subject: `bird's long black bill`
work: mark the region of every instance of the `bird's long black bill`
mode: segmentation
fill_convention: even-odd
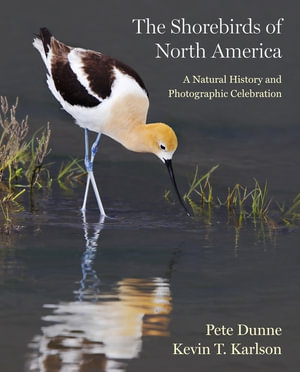
[[[164,159],[165,163],[169,173],[170,177],[175,189],[175,191],[178,197],[180,203],[184,209],[187,215],[190,216],[190,214],[187,209],[182,199],[178,190],[178,188],[176,182],[172,165],[172,163],[171,159],[168,160]]]

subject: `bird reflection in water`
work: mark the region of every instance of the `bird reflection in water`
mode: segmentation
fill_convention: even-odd
[[[51,315],[46,316],[42,319],[50,324],[43,327],[41,334],[35,337],[29,346],[33,349],[28,366],[29,371],[59,372],[82,372],[97,371],[102,372],[125,371],[128,360],[138,357],[142,347],[142,336],[168,336],[169,314],[171,310],[171,297],[168,279],[157,277],[148,279],[134,278],[125,278],[116,283],[111,293],[101,293],[101,281],[93,267],[93,263],[96,255],[98,239],[103,228],[102,220],[93,226],[87,223],[84,214],[83,219],[83,226],[86,243],[86,249],[82,256],[82,276],[79,289],[76,293],[76,300],[72,302],[64,302],[54,305],[45,305],[45,308],[51,309]],[[88,236],[92,226],[93,230],[91,237]]]

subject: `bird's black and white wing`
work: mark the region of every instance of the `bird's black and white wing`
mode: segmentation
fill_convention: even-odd
[[[143,82],[139,76],[133,69],[119,61],[98,52],[68,46],[54,38],[46,28],[40,29],[40,38],[35,38],[33,44],[35,48],[39,51],[48,71],[47,80],[48,86],[52,93],[66,111],[72,115],[76,120],[77,124],[81,126],[97,132],[101,132],[111,114],[111,108],[113,103],[122,97],[130,97],[130,110],[134,109],[135,101],[138,106],[135,114],[139,115],[141,120],[146,119],[149,104],[147,91]]]

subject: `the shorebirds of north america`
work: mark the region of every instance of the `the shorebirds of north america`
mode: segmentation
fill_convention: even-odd
[[[180,202],[188,215],[187,210],[179,193],[174,176],[171,159],[177,147],[177,138],[173,130],[168,125],[161,123],[146,124],[146,119],[149,103],[147,90],[141,78],[132,68],[115,59],[95,51],[71,47],[55,39],[47,28],[41,28],[39,36],[33,40],[34,47],[39,51],[47,69],[47,81],[49,89],[62,106],[75,120],[77,124],[85,130],[85,166],[88,174],[82,208],[85,212],[89,187],[91,182],[101,215],[106,216],[93,173],[93,164],[101,135],[105,134],[120,143],[126,148],[133,151],[153,153],[161,159],[166,166]],[[91,148],[91,153],[89,157],[88,130],[98,133],[97,137]]]

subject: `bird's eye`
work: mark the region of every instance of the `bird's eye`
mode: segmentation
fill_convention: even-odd
[[[161,143],[160,147],[163,151],[164,150],[167,148],[162,144]]]

